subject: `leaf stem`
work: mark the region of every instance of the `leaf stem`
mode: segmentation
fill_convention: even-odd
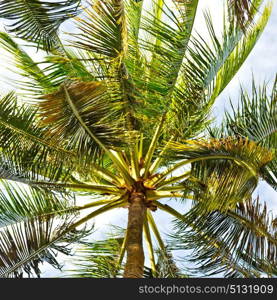
[[[151,267],[154,277],[155,277],[157,271],[156,268],[154,252],[151,236],[149,228],[149,226],[147,218],[145,218],[143,227],[147,245],[148,247],[150,263],[151,263]]]

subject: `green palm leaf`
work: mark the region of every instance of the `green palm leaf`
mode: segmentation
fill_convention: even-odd
[[[129,33],[129,39],[131,43],[130,47],[133,48],[137,48],[138,46],[138,42],[139,34],[141,27],[141,19],[142,15],[143,1],[134,1],[130,0],[125,2],[125,7],[127,11],[127,21],[129,28],[128,27]],[[134,49],[135,51],[138,49]]]
[[[57,37],[58,30],[61,24],[68,19],[76,16],[80,2],[80,0],[56,1],[24,0],[17,0],[13,2],[6,0],[1,0],[0,5],[0,16],[11,22],[7,26],[7,30],[11,33],[15,33],[20,38],[37,44],[37,47],[42,48],[47,51],[50,51],[60,46],[58,36]]]
[[[45,137],[45,129],[42,129],[37,121],[37,117],[36,110],[27,105],[19,106],[15,94],[11,93],[0,100],[0,130],[1,128],[0,141],[1,146],[0,150],[1,172],[2,178],[8,179],[12,179],[20,181],[21,176],[22,181],[30,179],[38,179],[40,175],[48,179],[52,179],[65,178],[67,175],[75,155],[74,153],[62,147],[58,146],[55,140]]]
[[[123,273],[123,265],[119,264],[120,253],[124,239],[124,230],[119,227],[114,227],[112,233],[108,235],[107,239],[98,241],[89,242],[84,242],[81,246],[77,248],[74,258],[73,265],[74,267],[67,271],[70,277],[74,276],[74,278],[120,278]],[[144,278],[182,278],[186,277],[176,266],[171,254],[169,250],[165,249],[163,250],[157,250],[157,262],[156,267],[157,271],[154,275],[152,269],[144,265]]]
[[[72,275],[76,278],[116,278],[121,276],[123,271],[122,266],[118,263],[120,250],[123,242],[123,238],[121,234],[117,235],[119,236],[113,235],[109,238],[101,241],[87,242],[77,249],[77,251],[75,254],[73,264],[74,268],[69,270],[68,270],[70,278]]]
[[[164,1],[164,7],[161,7],[161,13],[165,15],[171,22],[160,20],[159,17],[151,14],[142,18],[141,29],[147,32],[147,40],[142,38],[141,43],[142,48],[152,53],[152,60],[150,65],[151,69],[150,75],[155,75],[156,83],[161,89],[164,84],[164,95],[171,94],[174,86],[175,86],[186,52],[188,44],[190,39],[196,13],[198,2],[195,0],[190,3],[174,2],[175,10],[171,9]]]
[[[67,79],[82,81],[96,81],[98,77],[94,75],[93,68],[94,67],[88,58],[83,58],[83,54],[80,49],[78,52],[71,49],[66,49],[66,57],[57,55],[53,56],[49,56],[45,58],[45,61],[41,61],[39,65],[44,66],[43,71],[47,74],[47,78],[51,80],[52,92],[63,83]]]
[[[0,243],[1,247],[0,256],[0,277],[22,277],[26,272],[29,276],[33,274],[39,277],[41,272],[39,268],[40,264],[45,261],[49,263],[54,267],[61,268],[55,257],[56,256],[55,252],[58,251],[64,254],[69,254],[71,249],[67,248],[69,244],[78,240],[83,237],[87,232],[83,230],[79,231],[69,230],[72,223],[72,219],[57,220],[52,218],[42,217],[19,223],[7,227],[0,231]]]
[[[188,194],[192,194],[194,199],[201,202],[203,209],[209,211],[217,209],[222,211],[234,207],[239,202],[249,199],[257,186],[258,182],[258,178],[262,168],[271,161],[273,157],[273,153],[251,141],[244,139],[238,139],[227,138],[223,139],[215,139],[208,141],[189,141],[185,144],[177,143],[171,143],[175,151],[175,158],[185,158],[192,163],[190,177],[183,182],[185,192],[184,199]]]
[[[0,46],[10,55],[14,58],[11,64],[11,69],[20,75],[20,79],[12,83],[21,90],[24,89],[24,96],[32,96],[36,98],[42,94],[54,92],[65,80],[69,78],[73,80],[91,81],[96,79],[91,70],[92,66],[89,59],[84,58],[84,53],[75,51],[71,49],[66,49],[65,55],[58,55],[58,54],[47,56],[41,61],[36,62],[29,56],[27,52],[6,33],[0,31]],[[28,100],[28,101],[35,105],[35,102]]]
[[[129,129],[136,129],[138,126],[138,121],[135,116],[135,111],[137,103],[136,94],[136,89],[134,85],[125,60],[128,54],[128,29],[126,17],[126,10],[124,1],[110,0],[106,1],[96,1],[96,3],[87,9],[85,14],[78,19],[78,27],[81,32],[73,36],[77,40],[72,40],[71,45],[77,48],[85,50],[92,56],[96,63],[98,76],[106,81],[105,83],[111,99],[122,102],[122,111],[126,117],[126,123]]]
[[[165,5],[161,10],[165,17],[161,20],[152,14],[142,18],[142,28],[145,32],[146,38],[141,38],[140,44],[142,49],[147,51],[147,55],[152,55],[153,59],[146,70],[140,70],[146,74],[146,78],[132,74],[133,79],[141,94],[145,99],[143,111],[143,117],[147,123],[151,124],[150,116],[155,119],[166,111],[168,112],[167,136],[172,136],[173,132],[177,136],[190,138],[199,133],[207,125],[205,121],[213,103],[218,96],[229,83],[245,60],[258,39],[269,18],[271,7],[267,6],[256,24],[247,23],[247,28],[252,28],[245,37],[243,31],[227,18],[231,17],[228,11],[224,23],[222,40],[218,38],[213,27],[209,14],[205,15],[207,26],[212,44],[211,46],[199,36],[198,38],[191,38],[190,36],[197,5],[196,1],[189,4],[177,3],[177,13]],[[255,1],[252,5],[258,9],[262,1]],[[256,9],[253,15],[257,15]],[[187,28],[181,24],[187,24]]]
[[[232,105],[232,111],[229,113],[225,113],[225,120],[218,133],[214,132],[217,130],[211,130],[211,135],[224,136],[230,136],[234,135],[239,136],[246,137],[254,141],[258,144],[272,151],[274,155],[273,160],[261,170],[262,176],[273,188],[277,189],[277,163],[276,156],[277,134],[277,122],[276,99],[276,80],[273,86],[271,94],[269,96],[267,87],[265,85],[261,88],[257,89],[253,80],[252,87],[252,94],[248,95],[242,88],[241,93],[241,100],[238,109],[235,109]]]
[[[232,22],[224,21],[224,30],[222,39],[222,43],[217,37],[212,22],[210,14],[205,15],[207,26],[212,43],[212,47],[200,37],[193,39],[193,45],[190,50],[188,61],[185,68],[185,74],[186,80],[194,85],[208,96],[207,99],[208,103],[213,104],[215,100],[233,78],[250,53],[257,41],[266,25],[270,15],[272,6],[269,4],[264,9],[256,23],[252,25],[248,24],[250,28],[246,35],[243,35],[242,31],[237,28]],[[260,0],[252,3],[257,9],[261,4]]]
[[[273,222],[274,217],[268,213],[266,206],[262,207],[258,199],[255,202],[250,200],[243,204],[238,205],[235,210],[230,210],[225,213],[215,211],[203,213],[197,205],[180,220],[175,223],[177,231],[173,239],[173,249],[189,249],[193,250],[190,261],[196,263],[196,271],[209,276],[222,274],[226,277],[259,277],[265,274],[271,276],[277,274],[276,256],[277,254],[276,229]]]
[[[39,216],[48,215],[57,215],[62,214],[65,212],[69,213],[71,208],[74,213],[74,207],[75,201],[73,195],[63,195],[36,188],[29,188],[16,184],[12,184],[7,181],[1,181],[0,202],[0,227],[10,225],[28,219],[32,219]]]
[[[38,88],[50,89],[52,88],[51,83],[40,68],[27,53],[7,33],[1,31],[0,36],[0,44],[2,48],[14,57],[13,64],[16,68],[17,73],[23,78],[29,77],[27,82],[22,80],[17,84],[22,88],[24,86],[27,91],[31,89],[37,93]],[[32,81],[30,82],[30,78]]]
[[[122,138],[124,131],[120,128],[121,122],[120,109],[121,103],[111,102],[104,83],[98,82],[70,82],[62,85],[58,91],[54,93],[42,96],[42,100],[39,104],[40,108],[40,114],[43,124],[48,126],[48,137],[55,138],[62,144],[65,140],[69,148],[70,146],[82,156],[96,158],[103,154],[103,148],[100,144],[110,147],[115,147],[123,144]]]
[[[78,47],[85,49],[112,59],[122,56],[126,51],[127,42],[126,41],[127,36],[126,27],[126,22],[124,12],[124,6],[123,1],[108,0],[104,2],[100,1],[96,1],[96,3],[86,10],[86,16],[77,19],[79,23],[78,24],[81,31],[81,35],[75,35],[79,39],[74,44]]]

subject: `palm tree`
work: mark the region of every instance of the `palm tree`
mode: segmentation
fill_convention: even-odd
[[[82,253],[77,268],[81,268],[78,276],[111,277],[183,277],[189,275],[178,268],[170,251],[178,249],[194,249],[191,260],[196,262],[201,273],[240,277],[273,276],[277,274],[277,242],[276,219],[252,195],[260,179],[277,189],[276,146],[276,82],[271,93],[266,86],[257,89],[254,83],[252,96],[242,91],[240,108],[228,113],[221,128],[212,125],[211,110],[216,100],[245,61],[264,29],[270,16],[271,3],[263,0],[243,1],[229,1],[225,8],[224,21],[221,38],[216,33],[209,13],[204,14],[209,35],[206,39],[192,32],[198,1],[166,1],[148,2],[128,0],[63,1],[21,0],[16,1],[0,0],[0,16],[6,20],[6,32],[0,33],[0,45],[11,55],[20,78],[12,83],[20,87],[20,96],[10,93],[2,97],[0,103],[0,175],[3,188],[0,192],[0,277],[19,277],[25,274],[40,274],[39,263],[46,261],[57,267],[56,250],[68,254],[72,243],[81,243]],[[121,207],[128,209],[128,224],[102,241],[88,242],[84,240],[93,228],[83,227],[90,220],[106,212]],[[167,212],[174,217],[175,230],[165,242],[154,219],[156,209]],[[168,197],[180,202],[191,201],[191,208],[187,213],[164,202]],[[68,19],[73,20],[74,28],[64,35],[59,34],[60,25]],[[150,267],[144,267],[143,233],[147,244]],[[36,49],[41,58],[36,61],[28,52],[30,48]],[[90,201],[80,206],[75,198],[84,195]],[[157,242],[158,248],[154,249],[153,239]]]

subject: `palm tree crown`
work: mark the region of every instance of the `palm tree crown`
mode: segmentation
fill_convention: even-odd
[[[222,36],[216,34],[210,14],[206,12],[205,18],[209,36],[205,39],[192,31],[199,1],[172,0],[142,1],[126,0],[64,1],[20,0],[16,1],[0,0],[0,14],[6,23],[6,32],[0,32],[0,45],[13,59],[16,71],[23,78],[15,83],[21,90],[19,97],[14,93],[3,95],[0,101],[0,175],[3,188],[0,192],[0,276],[5,277],[20,277],[27,273],[40,275],[39,263],[46,261],[57,267],[56,250],[66,254],[70,252],[69,244],[76,243],[82,244],[74,276],[95,277],[181,277],[192,276],[198,271],[206,275],[223,274],[228,277],[277,276],[277,219],[252,196],[260,180],[264,180],[277,190],[277,171],[276,148],[277,142],[276,81],[271,92],[266,86],[257,89],[254,80],[251,95],[242,90],[239,108],[227,113],[221,127],[212,125],[210,113],[215,102],[245,61],[264,29],[270,16],[272,4],[268,1],[256,0],[248,1],[226,0]],[[114,234],[101,241],[92,242],[85,239],[93,229],[83,226],[90,220],[103,213],[121,207],[128,209],[128,226],[124,229],[116,228]],[[156,210],[162,210],[173,216],[175,230],[165,242],[154,219]],[[197,263],[197,270],[181,270],[174,261],[171,250],[195,250],[188,260]],[[185,213],[161,201],[168,198],[191,201],[191,209]],[[44,58],[36,62],[25,48],[26,44],[35,48]],[[61,35],[58,28],[67,20],[71,20],[71,32]],[[145,266],[143,236],[148,247],[149,267]],[[85,195],[89,201],[84,205],[77,205],[75,197]],[[154,249],[153,239],[157,242],[158,248]]]

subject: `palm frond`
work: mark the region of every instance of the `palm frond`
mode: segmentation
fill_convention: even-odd
[[[46,56],[42,61],[35,62],[21,46],[5,32],[0,32],[0,45],[8,54],[12,56],[11,67],[12,71],[20,75],[20,80],[14,80],[13,83],[16,87],[20,88],[20,93],[24,89],[24,97],[29,96],[37,97],[43,94],[53,92],[67,79],[83,81],[89,81],[96,80],[96,77],[92,74],[94,73],[89,64],[90,60],[88,59],[83,59],[83,53],[79,53],[71,49],[66,49],[65,55],[58,55],[58,54]],[[37,102],[24,100],[26,102],[31,102],[34,106]]]
[[[85,15],[80,18],[77,18],[78,26],[81,31],[76,42],[72,43],[82,49],[88,50],[93,52],[113,59],[122,56],[126,51],[127,43],[126,21],[124,11],[124,6],[123,1],[110,0],[106,1],[97,1],[85,10]]]
[[[214,26],[213,26],[211,17],[207,12],[205,15],[207,26],[212,43],[211,47],[200,35],[192,41],[193,45],[191,46],[187,62],[185,68],[185,75],[184,84],[187,82],[206,95],[206,101],[212,105],[215,100],[233,78],[250,53],[264,29],[269,18],[272,6],[269,3],[264,9],[256,23],[252,25],[246,35],[243,35],[242,31],[237,28],[234,24],[225,19],[222,41],[216,35]],[[257,0],[253,5],[258,5],[257,8],[261,5],[261,1]]]
[[[79,278],[118,278],[122,277],[124,264],[119,264],[119,259],[120,251],[124,238],[124,230],[119,227],[115,227],[112,233],[108,235],[107,239],[99,241],[85,242],[78,248],[74,256],[73,267],[68,271],[70,277]],[[157,251],[157,258],[158,258],[156,266],[157,271],[154,275],[152,269],[144,265],[144,278],[182,278],[187,277],[177,268],[169,250],[165,249]]]
[[[66,80],[80,81],[84,82],[93,81],[97,81],[97,76],[94,75],[95,73],[90,64],[90,60],[83,58],[81,50],[78,52],[71,49],[66,49],[66,56],[52,55],[45,58],[46,59],[38,64],[41,66],[45,66],[42,71],[47,74],[47,78],[51,81],[52,93],[58,87]]]
[[[154,7],[154,12],[147,14],[141,18],[141,28],[144,33],[139,41],[139,46],[146,52],[145,57],[150,56],[151,60],[145,62],[146,68],[141,71],[137,76],[132,74],[135,83],[140,93],[145,100],[142,105],[143,116],[141,118],[145,119],[145,123],[152,127],[157,117],[160,117],[163,113],[168,112],[168,119],[165,134],[171,136],[173,132],[177,135],[185,136],[189,138],[192,132],[191,128],[195,128],[196,135],[201,128],[196,129],[197,126],[201,124],[205,127],[203,116],[206,116],[207,112],[200,104],[195,97],[187,96],[187,87],[183,89],[183,83],[180,84],[180,77],[182,77],[185,57],[187,52],[196,13],[197,9],[198,1],[191,1],[190,3],[173,1],[168,3],[163,2],[163,7]],[[161,16],[155,14],[155,9],[160,11]],[[146,76],[141,78],[142,71]],[[178,126],[174,121],[178,119]]]
[[[66,141],[69,147],[71,147],[83,157],[98,157],[103,154],[103,150],[97,141],[108,147],[116,147],[123,143],[122,139],[124,131],[120,127],[121,118],[118,112],[118,107],[120,108],[121,103],[114,103],[110,102],[109,96],[106,92],[105,84],[98,82],[70,82],[62,85],[58,91],[54,93],[42,96],[40,104],[40,115],[42,118],[42,123],[48,127],[48,136],[55,138],[62,143]]]
[[[207,142],[195,141],[188,141],[187,144],[176,143],[172,143],[175,151],[175,158],[185,158],[192,163],[190,177],[184,181],[184,199],[188,194],[192,194],[194,199],[201,202],[203,210],[213,211],[217,209],[223,211],[227,209],[232,208],[239,202],[244,201],[250,198],[258,183],[258,180],[261,173],[261,169],[271,161],[274,154],[265,148],[258,146],[255,142],[240,138],[236,139],[232,138],[226,138],[224,139],[213,139]]]
[[[177,2],[173,4],[174,8],[170,8],[164,1],[163,6],[159,8],[164,16],[170,20],[162,20],[157,16],[150,14],[142,18],[142,24],[141,28],[147,33],[147,39],[141,41],[141,47],[148,51],[152,54],[152,60],[150,66],[151,70],[149,75],[154,76],[157,85],[163,86],[164,96],[166,96],[171,93],[176,83],[186,52],[188,44],[190,39],[196,13],[198,1],[194,0],[189,3]]]
[[[46,137],[44,129],[38,124],[36,110],[27,105],[18,105],[17,99],[12,92],[0,100],[0,127],[1,131],[0,138],[0,144],[1,178],[21,181],[20,178],[25,179],[38,179],[40,175],[49,180],[61,178],[65,176],[71,168],[75,154],[59,145],[52,139]]]
[[[226,137],[228,138],[215,139],[203,140],[205,139],[191,140],[187,140],[183,143],[177,142],[171,142],[170,147],[174,152],[173,154],[176,159],[195,159],[204,160],[209,158],[228,159],[236,161],[238,163],[249,167],[250,171],[258,171],[260,167],[265,165],[270,162],[274,158],[273,153],[269,150],[246,138],[238,137]]]
[[[50,214],[57,215],[62,214],[66,210],[68,214],[71,207],[73,207],[75,202],[74,197],[67,195],[67,198],[59,194],[36,188],[27,188],[21,185],[16,184],[12,184],[7,181],[1,181],[0,202],[0,227],[6,226],[15,223],[28,219],[32,219],[37,217]],[[73,208],[72,211],[73,214]]]
[[[0,13],[1,17],[9,21],[8,25],[6,27],[8,32],[13,33],[18,37],[25,40],[36,43],[37,47],[49,51],[56,49],[60,46],[58,35],[58,31],[61,24],[65,21],[77,15],[80,2],[80,0],[70,0],[64,1],[62,0],[56,1],[26,0],[18,0],[12,2],[8,0],[0,0]]]
[[[75,254],[73,258],[73,266],[68,272],[70,277],[74,276],[76,278],[116,278],[122,276],[123,272],[123,267],[119,263],[119,259],[120,251],[124,238],[124,230],[121,228],[117,228],[115,227],[112,233],[108,235],[107,239],[101,240],[100,241],[86,242],[77,249]]]
[[[265,275],[270,276],[277,274],[276,255],[277,255],[276,226],[274,226],[274,217],[268,213],[266,206],[262,207],[258,199],[254,201],[250,200],[243,204],[240,203],[234,210],[230,210],[225,213],[217,211],[208,212],[204,213],[196,206],[180,220],[175,221],[176,235],[173,235],[173,245],[172,249],[188,249],[192,250],[189,261],[196,264],[195,268],[196,274],[203,274],[207,276],[218,275],[223,275],[226,277],[261,277]]]
[[[191,28],[186,29],[182,22],[192,26],[197,6],[196,1],[189,4],[179,4],[179,10],[175,11],[166,6],[162,11],[168,20],[157,20],[151,14],[143,18],[142,27],[150,38],[141,39],[141,47],[155,58],[148,65],[148,71],[144,70],[147,78],[133,78],[141,94],[146,100],[143,104],[145,122],[151,124],[151,120],[148,116],[156,118],[167,110],[169,114],[166,134],[171,137],[173,133],[178,136],[190,138],[197,135],[207,125],[206,120],[214,101],[227,85],[245,60],[252,49],[266,24],[270,14],[270,6],[266,7],[262,15],[249,33],[245,37],[243,31],[228,20],[228,10],[225,18],[222,39],[217,38],[209,14],[205,15],[212,47],[200,36],[194,39],[190,37]],[[257,0],[252,3],[258,7],[262,4]],[[248,22],[247,27],[253,26]],[[159,43],[155,44],[158,38]]]
[[[253,5],[251,0],[228,0],[229,2],[228,4],[231,11],[238,25],[241,29],[245,31],[246,29],[246,24],[250,22],[252,22],[253,18],[254,10],[258,8]]]
[[[1,247],[0,256],[0,277],[4,278],[11,277],[22,277],[26,275],[30,276],[34,274],[39,277],[41,272],[38,266],[43,262],[48,262],[54,267],[61,268],[56,259],[56,250],[64,254],[70,254],[69,244],[77,241],[84,237],[88,232],[84,230],[73,230],[70,226],[72,223],[73,219],[66,218],[60,220],[47,217],[41,217],[15,224],[5,228],[0,231],[0,243]]]
[[[245,36],[236,47],[219,71],[216,77],[215,83],[214,85],[213,92],[211,95],[211,99],[214,99],[222,92],[232,79],[245,61],[257,42],[261,35],[268,21],[271,14],[272,6],[270,2],[264,9],[260,17],[257,21],[248,32]]]
[[[219,137],[228,136],[238,136],[248,138],[254,141],[259,145],[272,151],[274,155],[273,159],[261,170],[261,175],[273,188],[277,189],[277,164],[276,160],[277,138],[277,121],[276,98],[276,80],[273,86],[271,94],[268,93],[268,88],[264,85],[258,89],[256,87],[253,79],[252,86],[252,93],[250,96],[241,88],[241,95],[238,108],[232,107],[231,112],[225,112],[225,119],[222,124],[222,127],[218,129],[217,134],[215,128],[210,130],[210,133]]]
[[[128,28],[126,14],[125,1],[110,0],[106,1],[97,1],[86,9],[85,13],[81,18],[77,18],[78,22],[79,33],[75,35],[76,39],[70,44],[78,49],[86,50],[97,62],[99,76],[103,78],[106,82],[107,89],[111,99],[121,100],[122,104],[122,112],[125,116],[126,124],[130,129],[137,129],[139,120],[135,116],[135,111],[137,103],[136,90],[130,73],[127,67],[126,59],[128,52]]]
[[[22,79],[28,77],[28,82],[22,80],[18,83],[22,89],[23,85],[27,91],[30,89],[37,91],[38,87],[45,89],[51,89],[51,83],[37,64],[28,54],[27,52],[22,49],[22,47],[11,38],[10,35],[4,32],[0,32],[0,44],[3,49],[13,56],[13,60],[12,64],[16,67],[17,74],[21,75]]]
[[[182,272],[184,271],[177,267],[176,262],[173,258],[173,256],[170,250],[165,248],[166,249],[160,249],[156,251],[157,253],[156,276],[154,277],[161,278],[185,278],[188,276]]]
[[[130,0],[125,2],[125,6],[127,13],[126,15],[128,28],[129,34],[130,46],[136,48],[138,47],[139,31],[140,33],[141,27],[142,12],[143,6],[143,1],[136,1]]]

